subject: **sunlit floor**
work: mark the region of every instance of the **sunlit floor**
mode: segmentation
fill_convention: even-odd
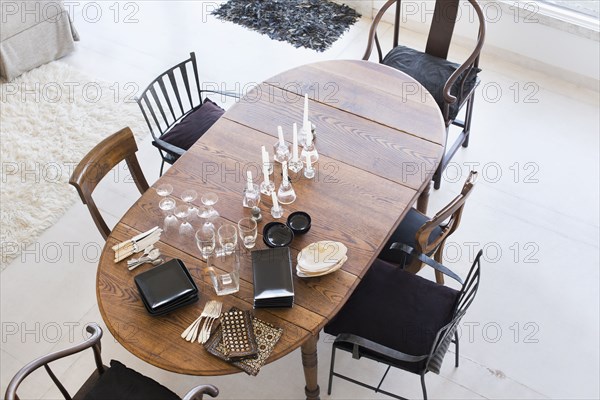
[[[448,266],[470,264],[471,253],[482,247],[485,252],[481,287],[475,302],[461,324],[461,366],[456,370],[448,356],[440,375],[427,374],[430,398],[599,398],[599,137],[598,94],[537,72],[504,62],[487,53],[481,60],[483,82],[477,94],[471,144],[457,153],[440,190],[431,194],[430,214],[456,195],[471,166],[480,171],[478,186],[468,203],[460,228],[447,245]],[[76,13],[73,18],[83,40],[65,61],[89,74],[124,87],[130,81],[142,87],[160,72],[196,51],[203,79],[239,91],[291,67],[320,60],[340,58],[361,59],[370,21],[361,20],[325,53],[295,48],[232,24],[215,21],[207,12],[207,2],[138,2],[134,24],[123,21],[129,10],[123,10],[117,19],[106,6],[105,15],[93,24]],[[104,326],[95,300],[96,255],[64,251],[61,261],[36,260],[31,254],[16,260],[1,272],[1,312],[3,331],[1,346],[1,393],[15,372],[33,358],[80,340],[84,324],[93,320]],[[303,376],[299,350],[263,368],[257,378],[242,374],[220,377],[195,377],[173,374],[144,363],[121,347],[105,328],[103,352],[106,361],[115,358],[163,383],[181,395],[198,383],[213,383],[221,389],[220,399],[298,399],[303,397]],[[38,247],[51,243],[103,243],[86,208],[78,203],[40,237]],[[325,393],[331,338],[322,334],[319,344],[319,377],[323,399],[373,399],[386,397],[337,379],[330,397]],[[114,224],[139,194],[129,185],[111,182],[101,186],[97,202],[109,222]],[[94,364],[91,352],[57,364],[57,373],[73,388],[82,383]],[[343,354],[337,357],[340,370],[377,384],[385,367],[366,360],[358,362]],[[391,371],[383,387],[410,398],[421,398],[418,376],[400,371]],[[32,376],[21,392],[21,398],[61,398],[43,371]],[[140,144],[140,160],[150,182],[158,178],[159,156],[147,137]],[[417,43],[423,38],[407,34],[408,44]],[[456,56],[465,52],[454,49]]]

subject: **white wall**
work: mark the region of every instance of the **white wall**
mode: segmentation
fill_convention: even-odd
[[[484,48],[484,54],[490,54],[521,65],[559,76],[564,79],[598,90],[600,65],[600,45],[597,31],[582,30],[568,23],[549,18],[532,6],[524,10],[517,10],[514,6],[494,0],[480,0],[487,22],[487,35]],[[406,28],[424,34],[428,32],[434,5],[434,0],[403,0],[402,5],[407,19],[403,22]],[[474,34],[472,28],[475,18],[466,0],[461,0],[462,15],[456,25],[454,40],[468,48]],[[366,17],[374,16],[385,2],[384,0],[357,0],[353,1],[335,0],[357,9]],[[393,5],[385,18],[391,22],[393,16]]]

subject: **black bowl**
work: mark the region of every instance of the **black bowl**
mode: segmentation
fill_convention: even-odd
[[[263,240],[266,245],[271,248],[278,247],[284,247],[289,245],[292,241],[294,237],[293,231],[286,225],[282,223],[278,222],[270,222],[264,226],[263,231]]]
[[[310,230],[311,224],[311,218],[309,214],[305,212],[300,211],[290,214],[287,220],[287,226],[296,234],[304,234]]]

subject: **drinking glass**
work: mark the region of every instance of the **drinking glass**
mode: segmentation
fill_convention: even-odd
[[[239,291],[240,254],[239,249],[234,249],[229,254],[217,251],[209,255],[207,261],[207,272],[213,284],[216,294],[220,296],[234,293]]]
[[[218,228],[218,236],[219,242],[222,248],[224,253],[228,255],[232,253],[237,245],[237,231],[235,225],[231,224],[225,224]]]
[[[172,194],[173,190],[173,186],[171,184],[165,183],[157,186],[155,190],[156,190],[157,194],[162,197],[166,197]]]
[[[201,197],[201,201],[204,206],[200,212],[198,217],[205,218],[215,218],[219,216],[219,213],[214,209],[214,205],[218,202],[218,198],[217,194],[212,192],[208,192]]]
[[[164,197],[159,203],[159,207],[165,215],[164,221],[163,223],[165,232],[169,232],[169,231],[177,226],[177,219],[173,213],[173,212],[176,207],[176,202],[174,198],[170,197]]]
[[[238,224],[239,236],[245,248],[250,249],[254,247],[256,243],[257,233],[257,222],[251,218],[247,217],[239,220]]]
[[[214,229],[204,226],[195,233],[196,242],[197,246],[200,251],[203,258],[206,259],[214,252],[216,242]]]
[[[185,236],[191,236],[194,232],[192,225],[189,223],[188,218],[190,214],[190,211],[187,204],[183,204],[176,207],[174,213],[177,218],[182,221],[179,227],[179,234]]]
[[[191,218],[196,215],[198,214],[198,208],[192,204],[193,201],[197,199],[198,195],[196,191],[191,189],[190,189],[183,191],[181,194],[181,198],[187,205],[189,209],[189,218]]]

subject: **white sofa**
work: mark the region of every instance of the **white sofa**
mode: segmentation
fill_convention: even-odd
[[[25,72],[46,63],[62,57],[74,50],[74,42],[80,39],[62,2],[55,0],[21,1],[9,1],[1,0],[0,5],[0,77],[6,80],[11,80]]]

